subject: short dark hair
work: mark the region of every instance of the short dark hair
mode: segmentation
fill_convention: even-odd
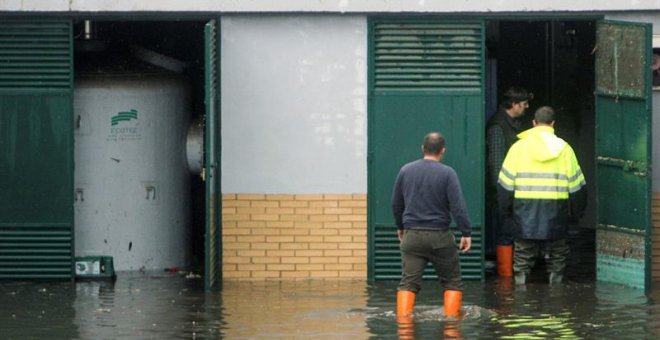
[[[534,120],[535,120],[537,124],[548,124],[552,123],[555,119],[555,113],[553,109],[549,106],[543,106],[541,107],[535,111]]]
[[[445,141],[444,137],[441,133],[437,132],[429,132],[424,138],[423,146],[423,150],[424,154],[437,155],[444,149],[445,145]]]
[[[505,109],[509,109],[516,103],[530,100],[533,98],[533,94],[527,92],[527,90],[521,87],[516,86],[512,86],[504,93],[501,104]]]

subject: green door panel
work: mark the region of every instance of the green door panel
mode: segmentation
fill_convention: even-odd
[[[408,162],[421,158],[421,147],[423,136],[430,131],[439,131],[445,135],[447,151],[443,162],[456,170],[459,175],[474,230],[472,251],[461,256],[462,276],[467,279],[483,279],[483,261],[482,236],[484,195],[483,182],[484,155],[483,74],[483,27],[481,22],[463,22],[375,19],[370,21],[370,60],[368,209],[369,241],[369,279],[399,279],[401,272],[399,242],[397,238],[390,203],[393,183],[401,166]],[[425,272],[425,278],[435,277],[430,265]],[[457,238],[461,234],[456,230]]]
[[[205,105],[206,109],[205,116],[205,153],[206,207],[205,256],[205,286],[207,290],[214,290],[219,288],[222,275],[222,245],[221,222],[222,201],[220,185],[220,89],[220,64],[219,21],[211,20],[205,25]]]
[[[597,206],[597,224],[596,243],[598,280],[619,283],[648,289],[650,282],[651,182],[650,164],[651,122],[651,88],[650,83],[651,25],[604,21],[598,23],[597,32],[596,73],[596,100]]]
[[[0,207],[0,217],[5,223],[13,220],[34,223],[46,221],[61,223],[69,223],[71,208],[71,188],[65,186],[61,183],[69,183],[71,172],[71,163],[61,162],[62,158],[70,160],[72,155],[70,135],[71,127],[71,98],[57,95],[16,95],[12,96],[0,96],[0,128],[0,151],[3,155],[3,160],[0,164],[1,179],[3,183],[0,193],[2,200]]]
[[[67,21],[5,20],[0,25],[0,159],[0,270],[0,279],[52,279],[71,280],[73,275],[73,145],[71,24]]]
[[[374,173],[373,180],[384,185],[375,185],[371,193],[374,197],[374,213],[373,218],[376,223],[394,223],[390,203],[393,183],[401,166],[408,162],[421,158],[421,147],[423,136],[430,131],[440,131],[446,138],[446,152],[443,163],[451,166],[458,172],[470,214],[471,220],[478,221],[482,219],[482,185],[480,171],[467,171],[481,165],[482,128],[478,124],[484,119],[478,115],[481,111],[482,100],[480,96],[418,95],[393,95],[389,96],[378,96],[373,100],[374,110],[377,114],[371,122],[375,132],[371,140],[375,147],[372,152],[372,162],[379,168]]]

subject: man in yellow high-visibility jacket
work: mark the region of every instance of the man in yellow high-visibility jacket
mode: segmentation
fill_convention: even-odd
[[[514,244],[514,276],[516,284],[524,284],[543,245],[548,244],[550,251],[547,267],[550,283],[558,283],[562,281],[567,258],[570,251],[566,241],[569,219],[578,219],[583,215],[586,204],[586,192],[585,179],[572,148],[569,144],[554,134],[555,114],[551,107],[543,106],[535,112],[532,128],[519,134],[520,139],[508,151],[498,178],[498,196],[501,212],[504,216],[512,216],[519,229]]]

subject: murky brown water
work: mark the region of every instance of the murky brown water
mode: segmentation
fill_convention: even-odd
[[[579,339],[656,338],[660,335],[660,289],[645,294],[639,290],[599,283],[571,282],[558,286],[551,286],[539,281],[517,288],[506,280],[491,279],[484,282],[466,282],[464,297],[464,314],[462,320],[446,320],[441,313],[441,293],[437,282],[426,281],[418,297],[413,323],[398,325],[394,314],[396,282],[381,282],[318,280],[309,281],[225,282],[219,294],[205,294],[200,278],[191,280],[180,274],[160,273],[120,273],[116,282],[48,283],[0,282],[0,339],[191,339],[196,338],[259,339],[266,338],[363,339],[428,338],[459,337],[467,339],[490,338],[514,339],[575,338]]]

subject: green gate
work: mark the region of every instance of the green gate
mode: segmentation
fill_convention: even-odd
[[[597,280],[620,283],[636,287],[650,287],[651,247],[651,130],[651,25],[639,24],[605,21],[597,24],[596,72],[596,98],[597,208],[597,227],[596,240],[597,262]]]
[[[220,63],[219,23],[215,20],[211,20],[205,26],[205,105],[206,109],[205,116],[205,153],[206,205],[205,262],[205,286],[207,290],[219,288],[222,272],[222,245],[221,222],[222,199],[220,186],[221,182],[220,171]]]
[[[73,279],[73,196],[72,63],[72,30],[70,20],[12,20],[4,19],[0,24],[0,156],[0,271],[0,279],[46,279],[69,280]]]
[[[383,18],[369,20],[369,86],[368,159],[368,275],[370,279],[399,279],[401,272],[399,244],[391,210],[390,201],[394,180],[401,166],[421,157],[420,147],[424,135],[430,131],[441,131],[446,137],[446,154],[443,162],[456,170],[461,181],[474,231],[471,251],[460,256],[463,279],[484,280],[483,258],[484,164],[484,45],[484,23],[480,21],[417,20]],[[425,272],[425,278],[435,277],[430,265]]]

